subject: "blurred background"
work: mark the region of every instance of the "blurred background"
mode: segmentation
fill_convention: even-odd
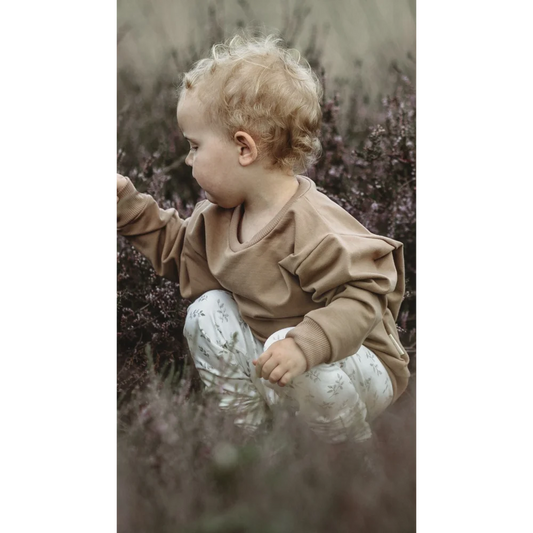
[[[169,76],[189,67],[184,61],[205,55],[210,45],[231,36],[241,27],[254,27],[267,33],[276,33],[292,46],[311,53],[311,59],[319,58],[328,76],[336,85],[348,83],[358,77],[362,78],[364,91],[375,97],[391,88],[386,68],[393,62],[414,81],[416,48],[415,43],[415,0],[248,0],[118,0],[118,70],[128,70],[145,89],[152,87],[162,69],[169,69]]]

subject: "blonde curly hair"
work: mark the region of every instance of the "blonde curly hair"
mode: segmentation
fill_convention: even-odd
[[[184,75],[180,89],[180,97],[190,90],[205,106],[208,118],[231,139],[236,131],[242,130],[252,135],[258,146],[260,157],[269,159],[272,165],[285,171],[302,172],[318,158],[321,148],[318,138],[322,116],[320,104],[322,89],[318,79],[307,62],[296,51],[283,48],[281,39],[272,35],[259,38],[236,36],[223,44],[212,46],[210,57],[200,60]]]

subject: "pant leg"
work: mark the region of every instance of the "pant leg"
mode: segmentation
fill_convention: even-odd
[[[219,399],[219,408],[236,415],[235,424],[252,433],[270,415],[266,399],[252,382],[251,377],[256,371],[251,361],[263,353],[263,344],[254,337],[250,329],[240,315],[237,305],[229,292],[214,290],[206,293],[197,299],[188,309],[184,331],[194,363],[207,390],[217,395]],[[267,393],[263,387],[262,392],[270,396],[270,402],[274,402],[278,395],[270,389]]]
[[[364,346],[361,346],[357,353],[347,358],[336,363],[340,366],[349,377],[363,400],[367,408],[367,419],[369,422],[373,420],[378,416],[391,404],[393,397],[393,390],[392,383],[387,371],[380,360],[371,350]]]
[[[282,403],[289,401],[298,405],[298,413],[318,437],[328,442],[342,442],[347,440],[362,441],[371,437],[371,431],[369,422],[381,413],[391,402],[393,395],[392,384],[386,370],[375,354],[363,346],[356,354],[335,363],[318,365],[295,379],[284,388],[261,379],[265,386],[274,389],[281,398]],[[265,350],[274,342],[283,338],[291,328],[286,328],[273,334],[265,343]]]

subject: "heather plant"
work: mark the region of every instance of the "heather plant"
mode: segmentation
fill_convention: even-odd
[[[129,394],[134,386],[142,384],[147,376],[148,368],[146,354],[152,355],[156,369],[162,370],[163,366],[174,365],[180,373],[184,371],[186,354],[183,335],[183,325],[188,302],[180,298],[178,286],[172,282],[156,276],[149,262],[135,250],[122,242],[119,246],[118,259],[118,276],[117,280],[118,290],[117,305],[118,313],[117,340],[118,362],[117,375],[119,396]]]
[[[404,243],[406,275],[406,293],[398,323],[401,337],[412,358],[411,369],[414,369],[415,339],[416,227],[416,100],[414,88],[409,78],[392,65],[391,72],[396,81],[394,94],[384,97],[382,101],[382,110],[368,126],[367,134],[359,143],[347,141],[356,123],[360,129],[357,110],[352,108],[351,126],[343,133],[339,128],[339,104],[337,95],[323,103],[323,121],[322,134],[323,156],[309,171],[309,175],[316,183],[318,188],[356,218],[372,232],[391,237]]]
[[[336,449],[319,441],[289,412],[282,409],[273,412],[272,421],[255,436],[249,437],[234,427],[233,421],[218,410],[214,398],[194,392],[189,377],[182,377],[173,388],[171,375],[163,382],[149,363],[148,376],[144,388],[136,390],[119,411],[118,438],[118,531],[187,532],[195,533],[280,532],[295,533],[373,531],[396,533],[412,531],[414,520],[414,497],[415,485],[413,419],[399,413],[385,413],[374,429],[380,438],[380,444],[370,451]]]

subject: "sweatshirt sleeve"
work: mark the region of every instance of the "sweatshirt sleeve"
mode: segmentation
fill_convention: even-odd
[[[135,188],[132,182],[126,177],[127,183],[118,193],[117,216],[117,227],[118,233],[128,238],[139,252],[149,259],[158,275],[163,276],[174,281],[179,281],[179,261],[185,238],[185,234],[189,219],[182,219],[175,209],[161,210],[155,201],[150,195],[139,193]]]
[[[302,289],[312,293],[313,301],[324,306],[308,313],[300,324],[288,333],[303,351],[308,363],[308,369],[322,363],[330,363],[347,357],[357,352],[369,334],[383,317],[385,310],[389,307],[395,316],[403,295],[404,289],[401,243],[390,239],[374,235],[342,234],[327,234],[311,252],[305,254],[294,272],[299,277]]]

